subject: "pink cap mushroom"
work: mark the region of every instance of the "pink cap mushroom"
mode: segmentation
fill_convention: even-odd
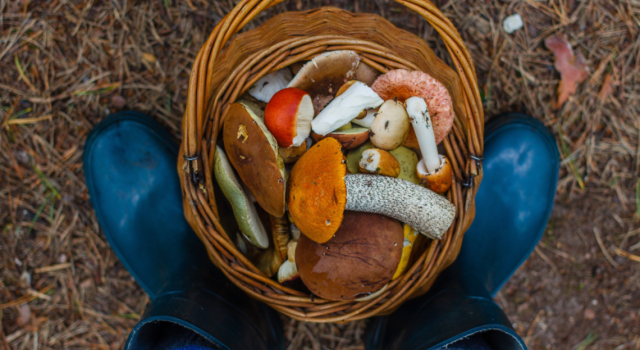
[[[453,124],[454,114],[452,99],[448,91],[444,85],[428,74],[420,71],[409,71],[402,69],[388,71],[389,72],[378,77],[371,87],[383,100],[388,100],[396,98],[402,102],[411,97],[422,97],[425,101],[431,116],[434,129],[435,142],[439,144],[449,133]]]

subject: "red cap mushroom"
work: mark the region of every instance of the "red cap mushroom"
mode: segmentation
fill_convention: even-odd
[[[276,139],[281,147],[289,148],[301,146],[309,135],[311,128],[311,124],[314,114],[313,105],[309,94],[302,90],[295,88],[286,88],[275,93],[267,105],[264,113],[265,123],[268,129]]]

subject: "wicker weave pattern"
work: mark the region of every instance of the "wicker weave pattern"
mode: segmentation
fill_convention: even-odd
[[[284,13],[273,18],[254,30],[230,38],[260,12],[281,1],[244,0],[220,22],[198,54],[192,69],[187,107],[183,120],[183,140],[178,168],[181,179],[184,198],[185,216],[205,245],[212,260],[232,282],[253,297],[265,302],[275,309],[295,319],[314,322],[345,322],[390,313],[408,299],[422,294],[428,290],[438,273],[452,262],[458,254],[464,233],[475,215],[474,197],[481,178],[480,163],[473,159],[481,156],[484,120],[475,72],[468,52],[456,30],[434,5],[427,1],[398,1],[419,13],[430,22],[442,37],[456,66],[457,73],[440,60],[424,42],[414,35],[399,29],[379,16],[368,14],[355,14],[334,8]],[[425,71],[444,83],[452,95],[456,117],[453,130],[443,142],[446,153],[453,166],[455,181],[447,197],[457,208],[456,220],[441,241],[433,241],[419,259],[400,277],[389,284],[384,293],[366,302],[325,300],[307,295],[281,285],[265,276],[237,250],[220,223],[214,195],[214,180],[211,172],[216,141],[229,105],[264,75],[296,62],[308,60],[324,52],[344,49],[356,51],[366,63],[382,72],[397,68]]]

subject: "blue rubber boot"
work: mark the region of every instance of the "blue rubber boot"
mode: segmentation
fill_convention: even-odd
[[[171,333],[194,338],[214,349],[283,349],[282,328],[278,315],[270,308],[249,298],[231,283],[211,262],[204,247],[184,218],[180,185],[177,170],[178,146],[167,131],[149,117],[135,112],[122,112],[108,117],[94,128],[88,137],[84,148],[83,165],[88,189],[99,223],[108,242],[122,263],[150,297],[151,301],[140,321],[132,331],[125,346],[126,350],[160,349]],[[221,215],[232,215],[226,204],[219,204]]]
[[[532,252],[542,236],[552,208],[559,171],[559,158],[555,139],[543,124],[528,116],[513,113],[500,116],[487,125],[483,166],[484,176],[476,197],[476,215],[474,221],[464,237],[460,253],[456,261],[441,274],[427,294],[408,302],[391,315],[373,319],[367,331],[366,349],[403,350],[432,350],[446,346],[453,348],[463,339],[486,343],[493,350],[516,350],[526,349],[524,342],[513,329],[507,317],[492,298]]]

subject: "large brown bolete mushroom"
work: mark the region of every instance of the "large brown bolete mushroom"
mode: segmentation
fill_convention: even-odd
[[[242,181],[253,195],[260,206],[273,216],[280,217],[284,215],[285,199],[285,178],[284,163],[278,152],[277,141],[267,129],[262,118],[262,112],[251,104],[242,101],[231,105],[224,121],[223,139],[227,155]]]
[[[342,153],[340,143],[331,137],[320,141],[308,150],[293,167],[289,181],[289,190],[287,198],[287,204],[293,220],[302,233],[315,242],[323,243],[331,239],[342,223],[344,210],[376,213],[388,216],[410,225],[429,237],[440,238],[452,223],[455,215],[455,206],[446,199],[430,190],[405,180],[380,175],[360,174],[346,174],[346,160]]]
[[[424,98],[431,113],[436,143],[439,144],[449,133],[453,124],[454,114],[452,99],[446,87],[440,82],[425,72],[417,71],[409,71],[402,69],[396,69],[388,72],[382,75],[375,81],[371,87],[380,97],[386,100],[397,98],[401,103],[413,96]],[[408,139],[414,140],[411,129]],[[415,144],[406,146],[411,148],[415,148]]]
[[[346,211],[344,215],[344,219],[334,238],[323,244],[317,243],[303,235],[298,242],[296,250],[296,264],[302,281],[314,294],[326,299],[337,300],[347,300],[366,296],[383,288],[391,279],[399,264],[403,248],[403,227],[398,221],[378,214]]]

